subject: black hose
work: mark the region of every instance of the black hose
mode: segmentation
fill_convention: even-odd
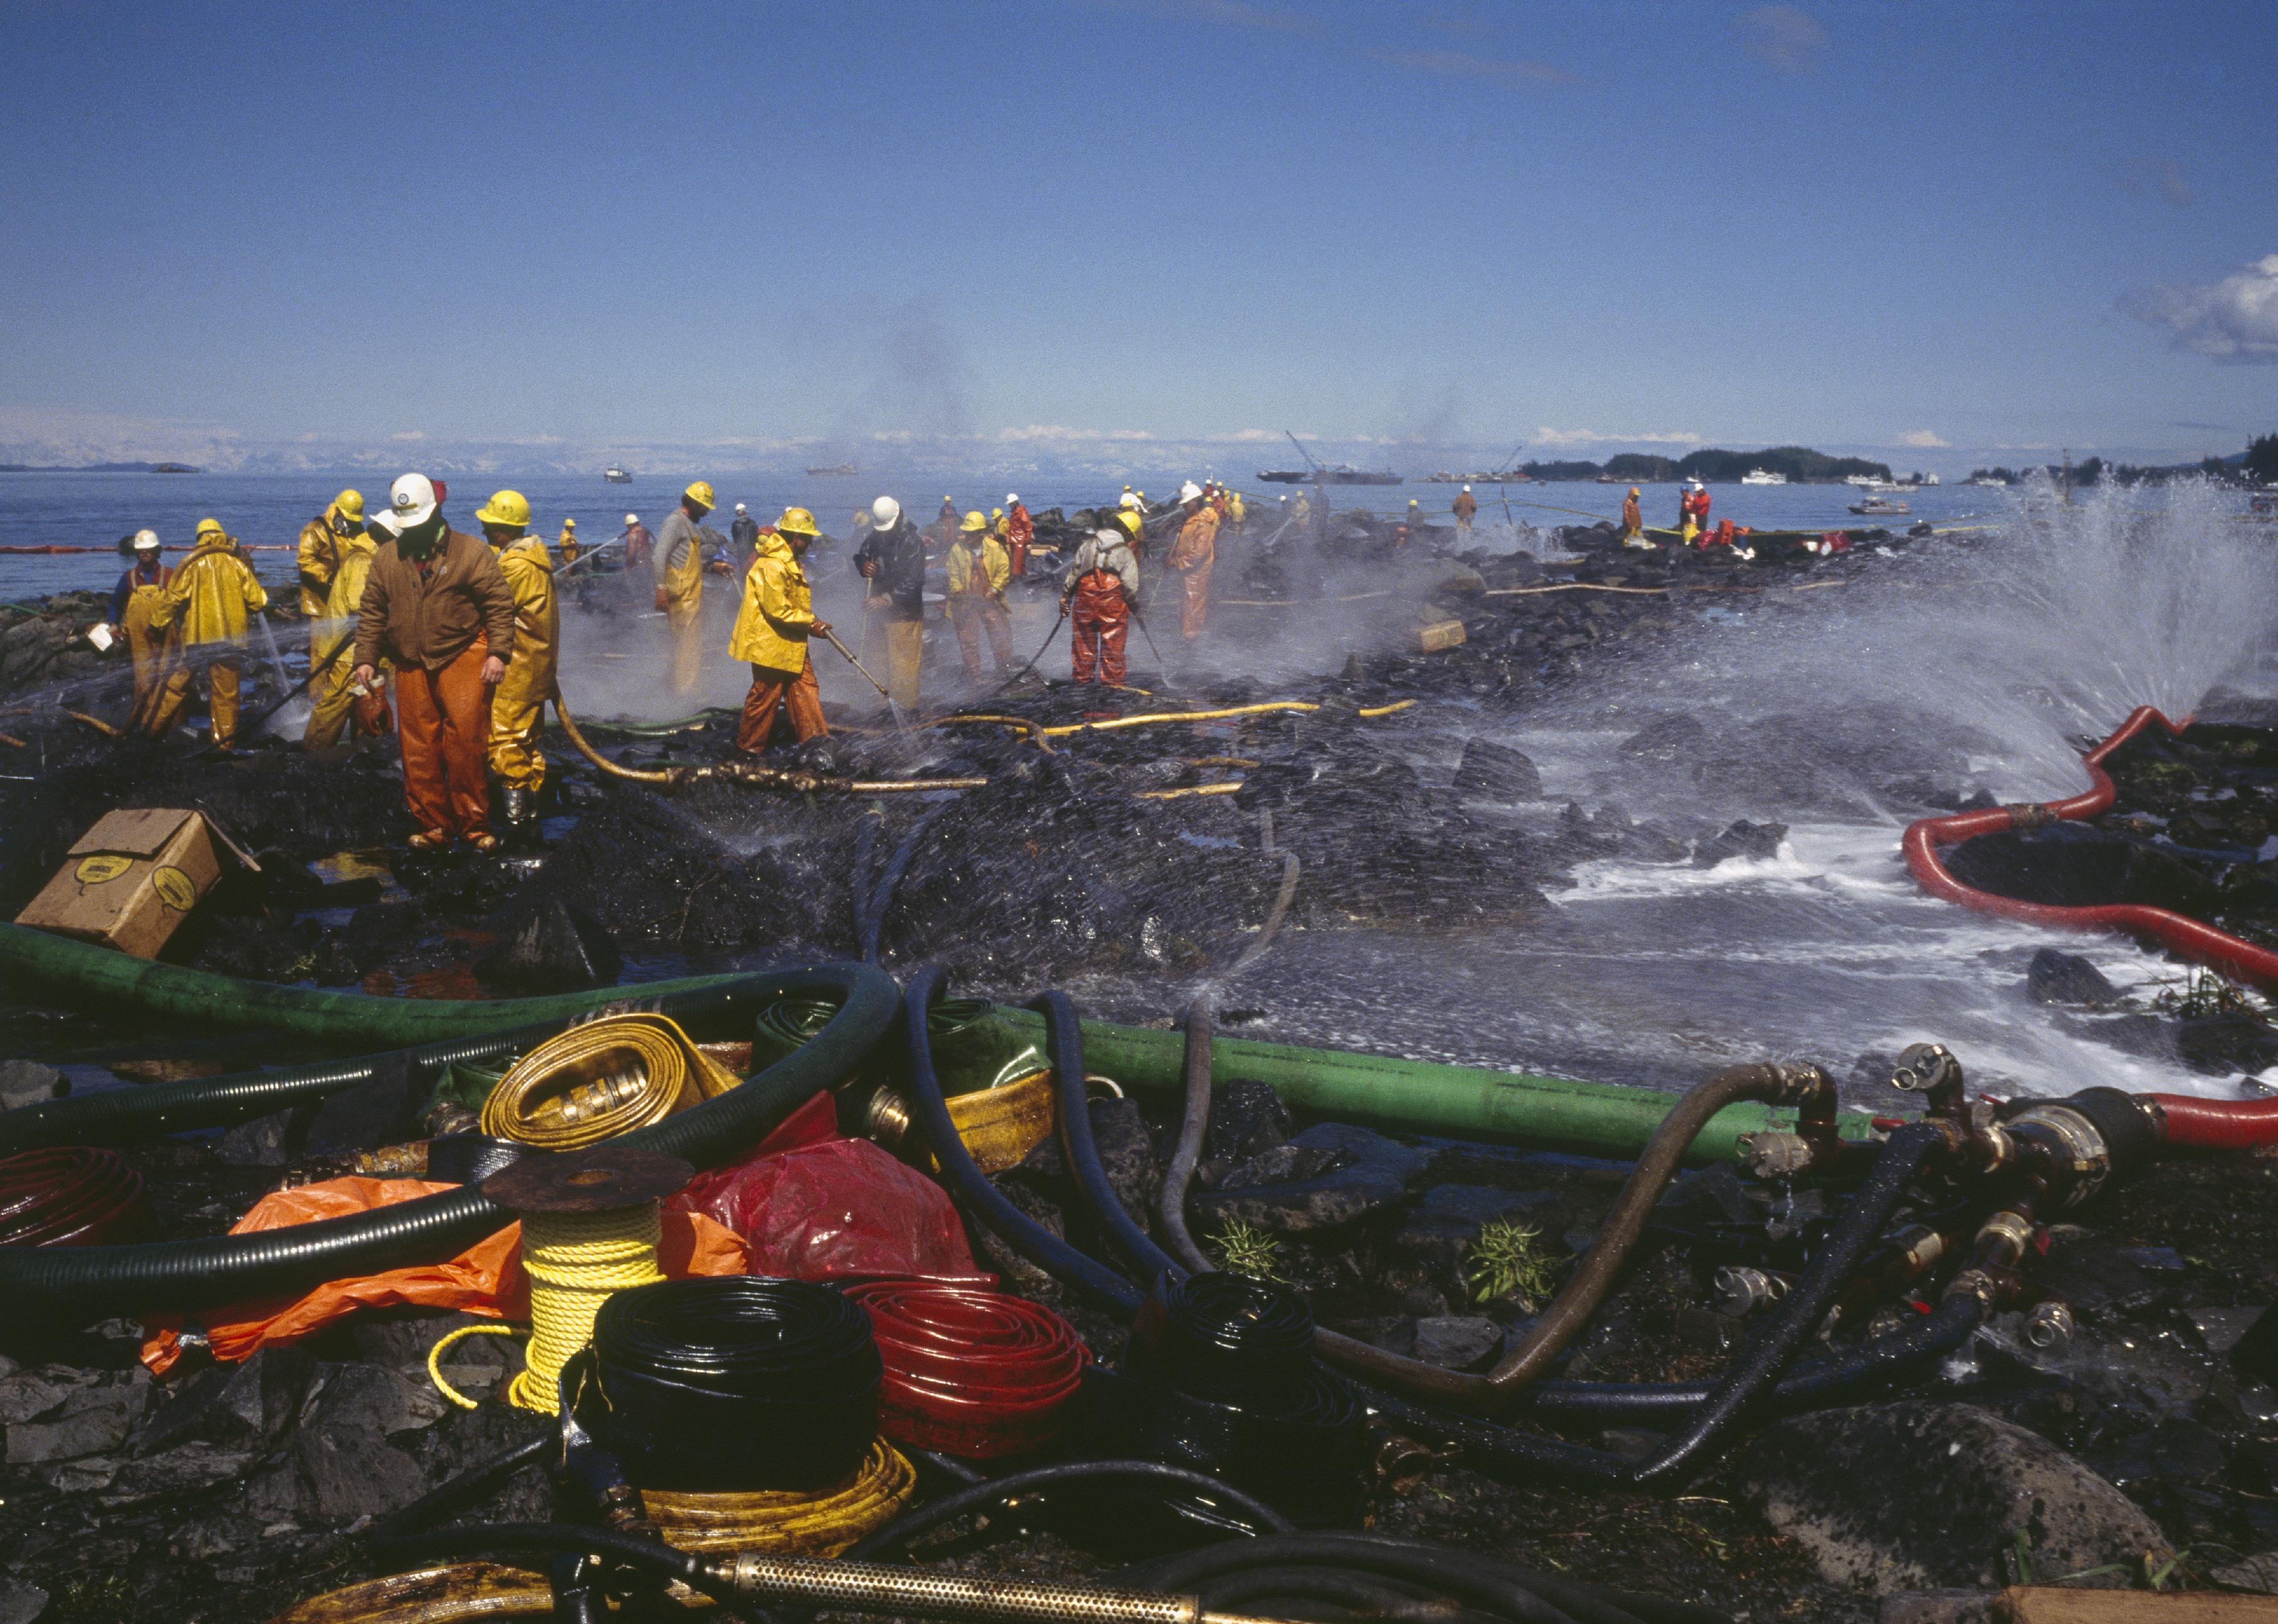
[[[1463,1418],[1365,1386],[1358,1388],[1371,1407],[1423,1437],[1460,1445],[1470,1464],[1487,1475],[1531,1483],[1546,1473],[1609,1485],[1650,1486],[1667,1481],[1686,1467],[1764,1392],[1804,1338],[1814,1331],[1928,1157],[1946,1146],[1944,1132],[1936,1125],[1914,1123],[1892,1133],[1868,1178],[1851,1201],[1764,1335],[1749,1346],[1693,1410],[1685,1430],[1651,1457],[1638,1462],[1583,1446]]]
[[[326,1281],[446,1260],[511,1221],[512,1215],[486,1200],[475,1186],[462,1187],[371,1212],[267,1231],[118,1247],[0,1249],[0,1297],[16,1312],[86,1321],[167,1310],[194,1310],[249,1299],[296,1295]],[[855,1071],[891,1024],[899,995],[891,979],[872,967],[845,964],[757,974],[697,995],[754,1012],[788,995],[829,991],[845,1000],[828,1026],[803,1048],[738,1087],[615,1142],[679,1157],[704,1170],[756,1143],[800,1103]]]
[[[1085,1201],[1120,1254],[1141,1277],[1151,1281],[1166,1275],[1175,1280],[1185,1276],[1185,1267],[1161,1249],[1125,1208],[1102,1164],[1090,1121],[1080,1021],[1071,1001],[1062,993],[1051,990],[1029,1004],[1045,1017],[1048,1054],[1057,1079],[1060,1139],[1070,1172]]]
[[[558,1442],[549,1430],[462,1472],[378,1521],[371,1532],[376,1541],[402,1537],[483,1498],[524,1467],[543,1460]]]
[[[592,1381],[580,1418],[642,1487],[693,1492],[817,1490],[852,1475],[875,1437],[882,1365],[867,1313],[846,1296],[825,1285],[793,1280],[732,1276],[669,1281],[616,1292],[602,1304],[592,1328]]]
[[[911,1541],[973,1512],[986,1509],[1009,1498],[1074,1483],[1120,1483],[1181,1491],[1219,1502],[1260,1529],[1288,1533],[1295,1526],[1267,1503],[1216,1477],[1183,1468],[1144,1460],[1102,1460],[1059,1463],[981,1482],[908,1511],[868,1535],[843,1553],[846,1560],[890,1559],[901,1553]]]
[[[1249,1541],[1228,1541],[1143,1562],[1117,1574],[1118,1582],[1198,1596],[1205,1607],[1229,1608],[1238,1602],[1254,1605],[1292,1591],[1276,1590],[1267,1574],[1366,1574],[1456,1599],[1495,1618],[1569,1618],[1579,1624],[1731,1624],[1729,1616],[1711,1608],[1539,1573],[1482,1554],[1374,1535],[1329,1532],[1270,1535]]]
[[[877,963],[883,923],[896,888],[910,864],[927,829],[951,804],[945,802],[921,816],[896,848],[871,895],[861,931],[860,953],[864,964]]]
[[[1135,1312],[1145,1297],[1139,1288],[1043,1227],[1011,1203],[975,1164],[947,1110],[934,1064],[927,1012],[942,994],[944,977],[940,966],[926,965],[911,979],[904,1001],[904,1021],[910,1061],[911,1106],[953,1193],[976,1219],[1025,1257],[1059,1280],[1125,1316]]]
[[[873,939],[868,925],[869,905],[873,887],[871,871],[875,836],[883,822],[883,812],[875,807],[865,812],[857,821],[849,878],[858,957],[865,963],[875,962],[869,945]]]
[[[1772,1389],[1764,1404],[1770,1410],[1800,1407],[1840,1396],[1878,1381],[1898,1377],[1962,1346],[1984,1321],[1985,1306],[1975,1293],[1961,1292],[1946,1298],[1928,1315],[1914,1319],[1897,1330],[1846,1353],[1801,1364]],[[1548,1416],[1588,1418],[1602,1422],[1680,1416],[1698,1407],[1715,1388],[1713,1383],[1623,1384],[1550,1380],[1537,1384],[1520,1401],[1528,1413]]]

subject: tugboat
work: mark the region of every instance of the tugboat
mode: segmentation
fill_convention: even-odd
[[[630,472],[616,465],[613,464],[605,469],[602,477],[607,483],[617,484],[631,483],[633,477]]]
[[[1326,485],[1397,485],[1403,483],[1403,477],[1395,473],[1360,470],[1341,464],[1332,468],[1318,468],[1302,470],[1262,470],[1257,477],[1263,481],[1296,484],[1313,484]]]
[[[856,477],[860,471],[852,462],[829,466],[808,466],[804,472],[810,477]]]

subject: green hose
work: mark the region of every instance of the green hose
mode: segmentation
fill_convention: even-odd
[[[195,1027],[271,1030],[307,1036],[345,1048],[395,1048],[546,1022],[561,1022],[604,1004],[631,999],[645,1001],[735,981],[733,975],[709,975],[506,1000],[394,999],[248,980],[139,958],[113,949],[12,925],[0,924],[0,983],[15,991],[40,988],[67,1007],[180,1021]]]
[[[1273,1044],[1219,1036],[1212,1042],[1212,1079],[1220,1086],[1239,1079],[1265,1082],[1294,1108],[1337,1119],[1366,1121],[1411,1132],[1484,1140],[1522,1140],[1626,1160],[1637,1155],[1679,1096],[1659,1090]],[[1081,1026],[1087,1067],[1131,1088],[1173,1094],[1183,1090],[1184,1033],[1086,1020]],[[999,1005],[990,1018],[997,1042],[941,1066],[944,1089],[952,1094],[988,1086],[992,1070],[1027,1046],[1042,1053],[1045,1025],[1039,1013]],[[1794,1113],[1744,1102],[1718,1112],[1693,1141],[1689,1160],[1711,1163],[1733,1157],[1742,1135],[1792,1123]],[[1865,1140],[1872,1132],[1868,1115],[1847,1111],[1838,1116],[1842,1137]]]

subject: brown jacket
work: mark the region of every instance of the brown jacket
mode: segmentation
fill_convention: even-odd
[[[361,603],[355,654],[357,665],[375,665],[383,655],[404,668],[439,669],[465,652],[479,636],[487,636],[489,652],[507,661],[513,658],[516,607],[514,595],[487,544],[481,538],[448,530],[430,558],[424,579],[419,566],[401,555],[397,540],[383,542],[373,557]]]

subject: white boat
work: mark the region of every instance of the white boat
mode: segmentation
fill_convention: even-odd
[[[1854,474],[1845,477],[1844,483],[1848,485],[1864,488],[1873,488],[1884,483],[1877,476]]]
[[[1742,485],[1768,486],[1784,485],[1789,482],[1785,474],[1761,469],[1753,469],[1744,475],[1739,482]]]
[[[1864,501],[1849,505],[1848,511],[1854,515],[1902,515],[1909,514],[1911,510],[1908,504],[1877,494],[1869,496]]]
[[[620,467],[613,464],[604,471],[603,476],[606,482],[613,484],[625,484],[632,482],[632,475]]]

